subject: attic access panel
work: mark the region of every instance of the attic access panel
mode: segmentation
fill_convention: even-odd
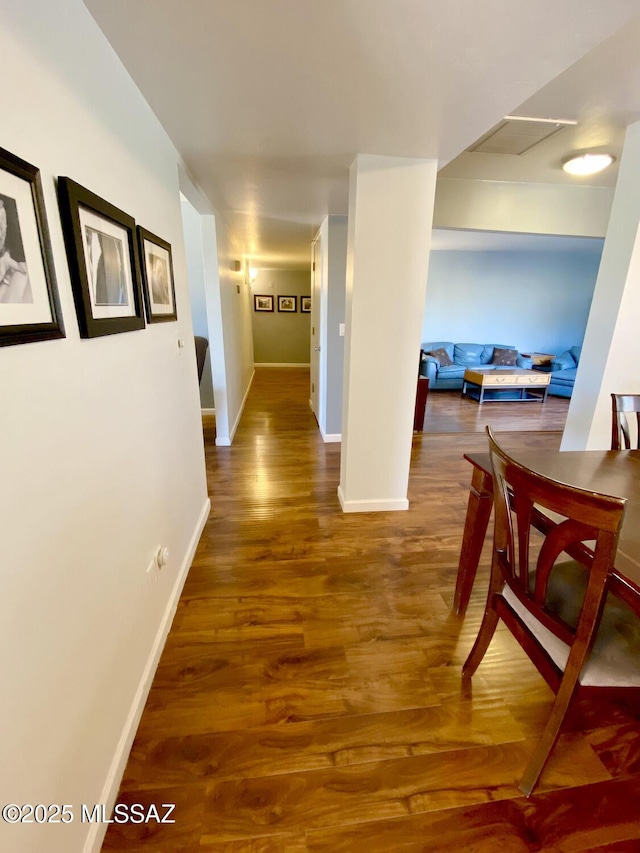
[[[522,155],[536,145],[554,135],[567,126],[565,123],[533,120],[521,120],[505,119],[466,150],[470,152],[482,153]]]

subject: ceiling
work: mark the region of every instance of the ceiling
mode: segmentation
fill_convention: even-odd
[[[619,155],[626,125],[640,116],[640,0],[418,0],[135,0],[84,0],[173,141],[191,177],[219,211],[254,268],[309,266],[310,240],[327,213],[347,214],[349,167],[358,152],[440,160],[442,178],[553,182],[572,181],[558,167],[568,152],[589,146],[606,147]],[[461,153],[509,113],[579,120],[577,127],[564,129],[522,155]],[[616,180],[615,166],[599,179],[601,186]]]

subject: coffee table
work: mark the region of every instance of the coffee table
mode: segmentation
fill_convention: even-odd
[[[504,368],[500,369],[482,368],[468,368],[464,374],[462,392],[462,396],[472,399],[480,404],[491,401],[507,401],[522,402],[533,401],[544,402],[547,398],[550,374],[521,368]]]

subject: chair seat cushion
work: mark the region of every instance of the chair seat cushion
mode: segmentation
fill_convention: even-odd
[[[640,687],[640,620],[626,604],[609,593],[592,652],[578,680],[585,686],[631,686]],[[555,566],[550,577],[547,593],[547,605],[552,609],[567,623],[575,627],[586,588],[588,576],[586,568],[575,561],[566,561]],[[560,669],[565,670],[570,648],[537,620],[520,602],[509,587],[505,586],[502,594],[504,598],[534,635]]]

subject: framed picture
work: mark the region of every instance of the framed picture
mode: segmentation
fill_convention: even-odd
[[[60,177],[58,181],[59,204],[81,337],[89,338],[145,328],[143,312],[135,222],[133,218],[93,193],[66,177]]]
[[[254,297],[254,311],[274,312],[274,299],[273,295],[256,295]]]
[[[311,313],[311,296],[301,296],[301,313]]]
[[[173,274],[171,248],[170,244],[138,225],[137,229],[140,254],[142,278],[148,323],[177,320],[174,279]]]
[[[37,168],[0,147],[0,346],[19,344],[65,337],[60,311],[40,174]]]
[[[278,312],[297,312],[297,296],[290,296],[278,295]]]

